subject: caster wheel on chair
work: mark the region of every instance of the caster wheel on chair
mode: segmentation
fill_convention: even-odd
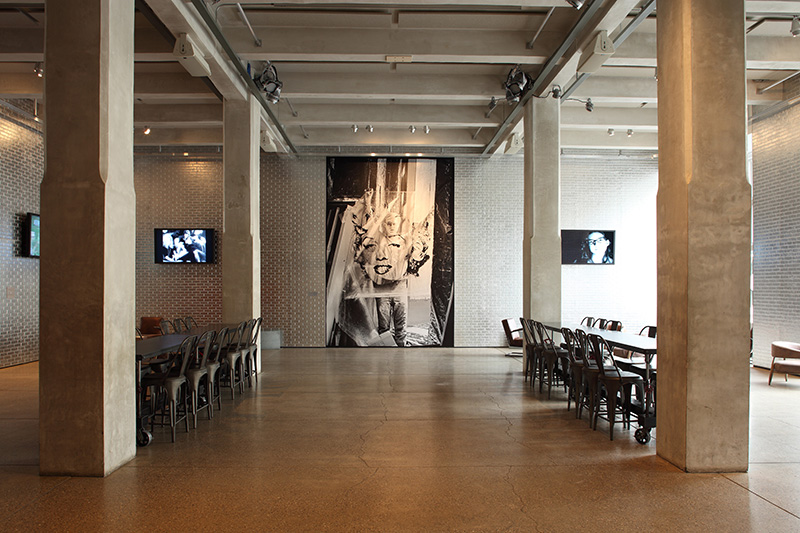
[[[140,448],[148,445],[152,442],[153,438],[152,434],[146,429],[141,429],[137,435],[137,444]]]
[[[651,437],[649,431],[642,428],[638,428],[635,432],[634,436],[638,443],[643,445],[649,442]]]

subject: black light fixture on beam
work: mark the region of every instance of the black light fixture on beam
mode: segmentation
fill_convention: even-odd
[[[800,33],[800,20],[799,20],[797,15],[795,15],[792,19],[790,32],[792,36],[793,37],[797,37]]]
[[[520,65],[516,65],[509,72],[504,86],[506,91],[506,99],[508,103],[517,103],[526,90],[531,86],[531,78],[520,69]]]
[[[584,3],[584,0],[566,0],[566,2],[576,9],[581,9]]]
[[[254,81],[257,88],[265,93],[265,96],[268,101],[274,104],[279,101],[283,83],[278,78],[277,71],[274,65],[268,62],[261,74],[257,75]]]

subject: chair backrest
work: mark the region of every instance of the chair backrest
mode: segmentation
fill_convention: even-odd
[[[586,316],[581,320],[580,324],[583,325],[590,327],[592,326],[595,320],[595,318],[590,316]]]
[[[221,358],[221,353],[229,346],[230,338],[229,328],[224,327],[215,334],[215,341],[212,345],[212,349],[207,361],[207,364],[211,364],[219,362]]]
[[[177,332],[174,324],[170,321],[166,319],[162,319],[159,323],[159,327],[162,333],[162,335],[166,335],[171,334]]]
[[[591,347],[592,356],[602,375],[622,377],[620,371],[613,356],[613,351],[605,339],[599,335],[593,334],[588,334],[588,340]]]
[[[234,351],[238,351],[242,349],[249,341],[249,321],[242,321],[238,326],[234,335],[230,343],[231,347]]]
[[[258,341],[258,337],[261,327],[262,321],[262,317],[259,317],[254,321],[251,333],[251,338],[250,345],[256,345]]]
[[[588,337],[585,331],[581,329],[576,329],[574,332],[577,343],[577,346],[581,349],[575,353],[580,356],[585,366],[590,366],[594,364],[594,362],[590,355],[590,350],[589,346]]]
[[[581,356],[578,352],[579,348],[577,339],[574,332],[570,329],[566,327],[561,327],[561,333],[568,350],[570,362],[575,363],[582,362]]]
[[[517,319],[512,318],[510,319],[504,319],[501,321],[507,340],[508,346],[520,346],[522,342],[522,326]]]
[[[656,338],[657,334],[657,327],[655,326],[645,326],[640,330],[639,335],[645,335],[651,338]]]
[[[139,339],[143,338],[143,336],[141,330],[137,327],[135,328],[136,334],[136,338]]]
[[[183,321],[184,320],[180,318],[176,318],[172,320],[174,325],[177,333],[178,333],[190,330],[189,329]]]
[[[196,344],[193,360],[191,364],[191,368],[204,368],[211,352],[216,331],[211,330],[202,334]]]
[[[621,321],[615,320],[608,320],[606,324],[605,329],[612,331],[621,331],[622,329],[622,325]]]
[[[549,333],[545,327],[542,322],[535,321],[534,324],[536,333],[539,338],[540,346],[542,349],[550,351],[556,354],[555,346]]]
[[[524,342],[529,345],[533,346],[535,343],[533,331],[533,327],[532,320],[521,318],[519,320],[522,326]]]
[[[186,325],[187,329],[191,329],[199,327],[198,326],[197,322],[190,316],[188,316],[183,319],[184,324]]]
[[[172,362],[172,366],[169,372],[169,377],[180,377],[185,376],[186,369],[188,368],[194,355],[194,350],[197,340],[197,336],[188,336],[182,342]]]
[[[605,329],[607,323],[607,319],[602,318],[598,318],[593,322],[592,327],[593,327],[601,329]]]

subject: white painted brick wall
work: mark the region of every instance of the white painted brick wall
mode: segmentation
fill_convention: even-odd
[[[754,365],[768,368],[771,363],[770,349],[772,341],[783,340],[800,342],[800,299],[797,294],[800,280],[800,191],[800,130],[796,127],[800,116],[800,106],[795,106],[771,117],[754,123],[751,128],[753,143],[753,173],[754,177],[753,200],[754,225],[753,229],[754,247],[753,271],[754,279],[753,303],[754,343]]]
[[[646,155],[621,156],[614,153],[586,151],[562,157],[561,223],[563,229],[600,229],[615,230],[615,265],[562,265],[562,320],[579,322],[585,315],[621,320],[625,331],[637,333],[644,325],[656,325],[656,197],[658,182],[657,160]]]

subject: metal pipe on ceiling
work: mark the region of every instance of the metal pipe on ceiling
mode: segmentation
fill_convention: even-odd
[[[241,61],[225,37],[220,28],[208,10],[203,0],[191,0],[201,17],[224,50],[252,94],[259,102],[262,108],[267,114],[275,127],[288,146],[294,154],[298,153],[297,149],[290,139],[283,126],[269,106],[261,91],[256,86],[253,80],[247,72]]]
[[[555,7],[551,7],[546,16],[544,20],[531,40],[526,44],[526,49],[533,49],[534,43],[538,38],[545,26],[549,19],[552,15],[555,10]]]
[[[778,81],[777,81],[766,87],[760,88],[756,91],[759,95],[764,93],[791,79],[800,74],[800,71],[796,71],[788,76]]]
[[[249,20],[246,15],[240,3],[237,2],[236,5],[238,9],[240,16],[248,28],[253,38],[254,42],[257,47],[262,47],[262,41],[256,35]]]

